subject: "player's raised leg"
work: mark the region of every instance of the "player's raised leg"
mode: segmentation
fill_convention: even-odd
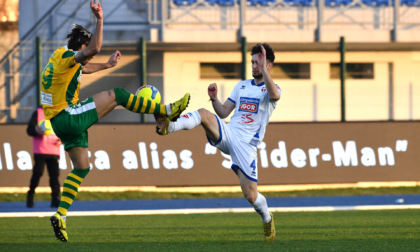
[[[167,117],[170,120],[175,120],[180,117],[181,113],[185,110],[188,105],[190,98],[189,92],[187,93],[179,100],[169,105],[165,105],[158,103],[154,101],[141,96],[137,96],[127,91],[121,87],[117,87],[117,88],[99,93],[93,96],[98,114],[98,119],[102,118],[115,108],[117,105],[121,105],[126,109],[136,113],[149,114],[153,114]]]

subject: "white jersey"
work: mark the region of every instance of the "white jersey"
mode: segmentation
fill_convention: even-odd
[[[259,145],[263,140],[268,122],[271,115],[277,104],[277,101],[270,101],[268,93],[264,82],[256,85],[253,79],[251,80],[245,80],[237,83],[228,99],[235,104],[235,111],[228,124],[230,128],[237,129],[236,133],[239,133],[241,137],[241,141],[246,142],[254,146]],[[276,84],[276,85],[281,95],[281,88]]]

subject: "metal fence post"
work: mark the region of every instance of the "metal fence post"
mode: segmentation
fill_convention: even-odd
[[[168,1],[166,0],[162,0],[161,3],[161,26],[160,41],[163,42],[165,41],[165,35],[166,23],[167,15]]]
[[[391,40],[392,42],[396,42],[398,38],[398,32],[399,14],[399,9],[400,1],[393,1],[393,27],[391,31]]]
[[[409,120],[412,121],[413,119],[413,86],[412,82],[410,82],[409,87]]]
[[[243,39],[244,35],[245,18],[246,10],[246,0],[240,0],[239,3],[239,22],[238,37],[239,39]]]
[[[316,42],[320,42],[322,38],[321,39],[322,33],[323,19],[324,13],[323,13],[325,2],[324,4],[324,0],[318,0],[317,7],[317,26],[315,30],[315,40]]]
[[[388,75],[389,95],[389,116],[388,116],[389,121],[392,121],[394,118],[394,90],[393,71],[393,63],[389,62],[391,63],[388,63]]]
[[[315,82],[313,85],[313,122],[317,122],[318,118],[317,119],[318,109],[318,105],[317,107],[318,102],[317,95],[318,97],[317,90],[317,85]]]
[[[247,53],[247,41],[246,37],[242,37],[241,40],[241,50],[242,54],[241,71],[241,76],[242,80],[246,80],[247,76],[246,71]]]
[[[36,82],[35,80],[36,86],[36,105],[37,107],[41,106],[40,95],[41,86],[42,70],[42,40],[40,36],[37,36],[36,39],[36,43],[35,47],[36,53]]]
[[[146,56],[147,52],[146,45],[146,41],[144,37],[141,37],[140,40],[140,82],[140,86],[143,86],[147,84],[147,58]],[[145,116],[144,114],[140,114],[141,123],[144,123],[145,121]]]
[[[345,82],[346,76],[345,78],[346,72],[345,53],[346,49],[345,40],[344,36],[340,37],[340,73],[341,93],[341,121],[344,122],[346,121],[346,117],[345,112],[346,108],[345,99]]]

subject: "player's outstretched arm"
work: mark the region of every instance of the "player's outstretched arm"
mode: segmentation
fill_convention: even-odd
[[[265,85],[266,85],[267,91],[270,98],[270,100],[272,100],[276,101],[280,99],[280,93],[277,88],[277,87],[271,77],[270,72],[269,74],[269,69],[271,69],[273,63],[268,63],[266,57],[266,51],[262,44],[261,47],[262,52],[258,56],[258,65],[262,73]]]
[[[83,49],[77,53],[75,57],[75,61],[78,63],[84,62],[86,59],[90,58],[99,53],[102,45],[103,35],[103,13],[102,8],[100,3],[96,4],[93,4],[93,0],[90,3],[90,5],[92,12],[95,16],[97,20],[94,34],[88,46]]]
[[[117,50],[111,55],[107,63],[87,63],[86,65],[82,66],[82,70],[83,74],[90,74],[99,71],[114,67],[115,66],[117,65],[119,60],[121,57],[121,53]]]
[[[223,119],[225,118],[234,110],[235,106],[230,100],[226,100],[223,105],[217,97],[217,83],[213,83],[209,85],[208,90],[208,94],[212,103],[212,105],[216,113],[219,117]]]

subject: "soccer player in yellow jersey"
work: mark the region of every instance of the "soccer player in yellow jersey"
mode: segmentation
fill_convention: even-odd
[[[41,103],[44,110],[45,118],[50,120],[54,131],[61,140],[72,162],[74,168],[69,174],[63,184],[63,191],[57,212],[50,219],[55,235],[60,241],[67,242],[68,238],[66,228],[66,214],[78,192],[78,188],[90,169],[88,158],[88,128],[106,115],[117,106],[121,105],[132,112],[160,115],[171,120],[176,120],[188,105],[190,97],[187,92],[184,97],[172,104],[168,105],[160,104],[142,97],[138,97],[119,87],[112,90],[104,91],[94,95],[83,101],[79,101],[80,82],[82,73],[89,74],[116,66],[122,54],[118,51],[114,52],[106,63],[92,63],[88,62],[100,51],[102,44],[103,22],[103,13],[100,3],[95,4],[91,0],[90,7],[97,20],[95,30],[93,35],[83,27],[79,25],[74,25],[71,31],[67,36],[68,40],[67,46],[61,47],[52,54],[47,65],[44,69],[42,74]]]

